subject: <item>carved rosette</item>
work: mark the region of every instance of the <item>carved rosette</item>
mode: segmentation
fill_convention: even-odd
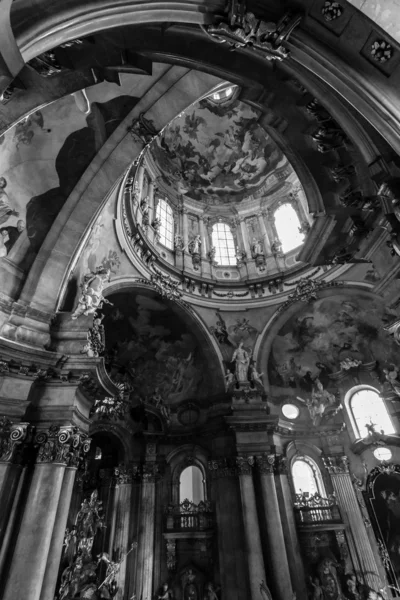
[[[56,463],[63,464],[67,466],[77,468],[82,457],[89,450],[91,441],[86,434],[82,432],[76,427],[61,427],[53,424],[47,431],[41,431],[36,434],[34,443],[38,448],[36,463]]]
[[[0,420],[0,462],[6,462],[13,463],[18,462],[21,456],[24,442],[28,441],[31,428],[30,423],[21,423],[13,424],[10,420],[3,416]]]
[[[236,463],[238,471],[239,476],[251,476],[252,474],[252,470],[255,463],[255,461],[254,456],[249,455],[251,456],[240,456],[236,457]]]
[[[330,474],[349,474],[349,458],[345,455],[333,455],[331,456],[323,457],[323,462],[325,467]]]

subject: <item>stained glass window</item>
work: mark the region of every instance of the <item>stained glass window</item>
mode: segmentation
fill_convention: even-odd
[[[168,202],[159,198],[156,211],[156,218],[160,220],[159,236],[159,240],[161,244],[172,250],[174,247],[174,222],[173,213],[171,208]]]
[[[296,211],[291,204],[287,203],[282,205],[274,212],[275,225],[279,240],[282,244],[282,249],[285,254],[304,243],[304,234],[300,233],[299,229],[301,225]]]
[[[216,251],[215,260],[218,264],[223,265],[236,266],[236,256],[234,240],[230,227],[225,223],[219,222],[214,224],[212,230],[212,244]]]

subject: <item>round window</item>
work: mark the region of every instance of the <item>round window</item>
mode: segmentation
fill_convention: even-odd
[[[296,419],[299,415],[299,411],[298,407],[293,404],[287,403],[289,404],[284,404],[282,407],[282,412],[284,416],[288,419],[292,420]]]
[[[392,453],[390,449],[386,447],[377,447],[373,452],[375,458],[381,461],[389,461],[392,457]]]

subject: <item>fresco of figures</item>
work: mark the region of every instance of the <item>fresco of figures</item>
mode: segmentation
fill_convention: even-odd
[[[204,99],[189,108],[166,127],[161,135],[156,138],[151,147],[151,153],[161,172],[165,184],[196,200],[206,200],[211,203],[231,202],[233,198],[238,200],[258,190],[271,177],[270,188],[278,181],[272,171],[285,166],[291,172],[291,167],[282,153],[262,127],[258,123],[260,113],[236,100],[226,108],[215,105],[210,99]]]

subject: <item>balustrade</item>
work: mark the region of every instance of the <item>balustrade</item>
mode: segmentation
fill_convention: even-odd
[[[296,494],[294,508],[296,519],[298,525],[306,525],[330,523],[341,523],[341,515],[334,495],[331,495],[327,498],[323,498],[318,494],[310,495],[307,493],[303,493],[299,494]]]
[[[210,502],[202,502],[195,504],[185,499],[183,502],[177,505],[170,504],[166,509],[166,530],[178,532],[201,531],[209,530],[213,528],[214,520],[213,510]]]

